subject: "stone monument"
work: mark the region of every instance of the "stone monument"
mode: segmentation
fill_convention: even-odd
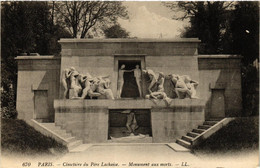
[[[138,129],[131,130],[135,133],[147,135],[151,142],[162,142],[166,143],[173,142],[209,118],[223,118],[229,116],[240,116],[241,108],[241,73],[240,61],[241,57],[233,55],[199,55],[197,51],[199,40],[195,38],[188,39],[63,39],[59,41],[62,47],[61,56],[20,56],[16,57],[18,64],[17,109],[19,118],[34,126],[35,122],[52,122],[69,132],[74,136],[86,143],[108,142],[112,134],[121,133],[133,125],[139,125]],[[125,110],[134,111],[134,115],[126,114],[121,112]],[[127,116],[132,122],[127,123]]]

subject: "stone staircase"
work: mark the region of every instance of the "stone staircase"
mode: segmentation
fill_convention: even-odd
[[[51,137],[55,139],[63,144],[67,146],[68,150],[70,151],[79,146],[83,144],[83,141],[81,140],[79,140],[75,137],[70,134],[72,133],[65,132],[67,131],[63,129],[59,126],[56,126],[55,123],[39,123],[40,127],[41,125],[44,130],[45,128],[45,131],[49,131],[51,133]]]
[[[184,147],[190,149],[194,146],[197,145],[216,132],[224,126],[228,124],[229,122],[233,120],[233,118],[225,118],[221,120],[217,119],[211,119],[204,122],[203,125],[199,125],[196,129],[194,129],[190,132],[183,136],[179,139],[176,140],[176,143],[183,146]]]

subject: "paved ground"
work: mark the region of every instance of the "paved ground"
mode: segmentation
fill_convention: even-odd
[[[70,160],[70,163],[77,162],[80,163],[85,162],[89,165],[96,163],[96,166],[102,166],[102,162],[105,163],[118,163],[119,167],[132,167],[130,166],[139,167],[152,167],[152,163],[157,164],[161,167],[181,167],[182,162],[187,162],[188,165],[190,160],[198,159],[195,156],[188,152],[177,152],[170,148],[169,146],[161,144],[126,144],[128,145],[122,144],[111,144],[109,145],[95,145],[80,153],[71,153],[60,159],[61,163],[62,162]],[[72,162],[71,158],[75,158]]]
[[[46,168],[82,168],[87,167],[96,168],[105,167],[103,168],[120,167],[133,167],[144,168],[148,167],[150,168],[154,167],[183,168],[250,168],[256,168],[258,161],[258,151],[242,152],[234,154],[219,154],[205,155],[201,154],[197,156],[188,152],[177,152],[168,146],[161,144],[107,144],[103,145],[97,145],[87,146],[80,151],[63,155],[65,156],[54,157],[38,155],[34,156],[17,156],[11,155],[2,157],[1,164],[1,168],[14,168],[33,167],[31,168],[43,167],[38,165],[44,162],[52,162],[53,166],[43,166]],[[31,162],[31,166],[22,166],[22,164],[27,162]]]

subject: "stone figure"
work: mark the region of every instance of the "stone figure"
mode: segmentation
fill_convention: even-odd
[[[147,70],[143,70],[143,72],[147,74],[149,77],[150,81],[148,82],[151,82],[148,88],[149,93],[152,93],[151,89],[157,81],[155,73],[154,74],[153,70],[149,69]]]
[[[85,97],[88,96],[92,99],[92,97],[98,97],[102,95],[103,95],[108,99],[114,99],[114,97],[112,91],[109,87],[111,82],[110,81],[108,78],[110,76],[105,76],[93,77],[89,74],[87,72],[87,75],[81,75],[81,76],[80,80],[84,88],[81,97],[81,99],[87,98]]]
[[[142,97],[141,81],[142,80],[141,77],[141,71],[139,65],[136,65],[136,68],[132,71],[134,71],[134,76],[137,84],[140,97]]]
[[[81,99],[85,99],[87,95],[88,96],[92,99],[92,97],[97,97],[101,95],[100,93],[96,92],[95,92],[98,86],[98,82],[97,78],[94,78],[89,74],[85,76],[85,79],[84,76],[82,81],[84,84],[84,88],[82,92]]]
[[[75,70],[75,71],[72,72],[70,76],[70,81],[71,85],[70,83],[70,88],[73,89],[73,93],[72,98],[76,98],[79,97],[79,93],[81,92],[82,88],[79,82],[79,72]]]
[[[157,91],[155,92],[153,92],[145,96],[146,99],[153,99],[157,100],[160,99],[164,100],[167,104],[168,106],[170,104],[171,100],[166,94],[165,92]]]
[[[156,91],[154,92],[150,92],[150,94],[146,95],[145,98],[148,99],[161,99],[166,101],[167,105],[169,105],[171,100],[164,91],[164,85],[163,87],[164,83],[165,77],[163,73],[161,72],[160,71],[157,81],[158,86]]]
[[[161,72],[159,72],[159,76],[157,80],[158,87],[157,91],[160,92],[164,92],[164,85],[165,77],[163,73]]]
[[[83,99],[87,97],[85,96],[89,96],[92,100],[92,97],[98,97],[102,95],[103,95],[108,99],[114,99],[114,97],[111,89],[109,88],[110,84],[109,76],[105,76],[93,77],[88,73],[84,75],[79,73],[74,67],[70,67],[72,68],[65,69],[62,71],[62,75],[61,80],[62,84],[65,89],[63,96],[65,99],[68,92],[68,88],[72,90],[69,97],[73,99]],[[83,93],[80,95],[81,91]]]
[[[185,77],[184,82],[185,82],[187,87],[190,91],[190,94],[191,92],[190,98],[194,99],[198,98],[196,95],[197,91],[196,93],[196,89],[199,83],[197,81],[193,80],[191,80],[191,79],[188,75],[184,75],[184,79]]]
[[[127,119],[126,126],[130,134],[130,136],[134,136],[135,135],[135,131],[139,126],[137,124],[136,118],[135,114],[133,110],[126,110],[121,113],[126,113],[127,115]]]
[[[184,97],[185,99],[187,95],[189,99],[190,98],[199,98],[196,95],[196,87],[198,86],[198,82],[193,80],[187,75],[180,76],[178,75],[172,74],[171,76],[171,80],[175,86],[175,91],[176,93],[178,98],[181,98],[180,93],[184,93],[185,95]]]
[[[98,77],[99,81],[98,83],[97,92],[101,94],[101,95],[105,95],[107,99],[111,99],[114,100],[114,97],[112,91],[109,87],[111,82],[110,81],[108,78],[109,77]]]
[[[118,85],[117,94],[117,98],[121,98],[122,91],[124,83],[124,73],[127,72],[131,72],[131,70],[125,70],[125,66],[126,65],[122,64],[119,70],[118,75]]]
[[[64,86],[63,99],[66,99],[66,96],[68,92],[69,84],[68,80],[70,79],[70,75],[71,75],[74,70],[75,72],[75,68],[74,67],[68,68],[67,68],[62,71],[61,81],[63,88]]]

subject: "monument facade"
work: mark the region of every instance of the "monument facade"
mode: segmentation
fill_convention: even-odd
[[[242,110],[240,57],[233,55],[199,55],[197,50],[199,39],[189,39],[63,39],[59,41],[62,47],[61,56],[18,56],[18,73],[17,104],[18,118],[23,119],[29,123],[33,120],[40,122],[53,122],[86,143],[92,143],[105,142],[114,137],[118,129],[122,132],[123,127],[130,133],[140,132],[152,138],[152,142],[173,142],[178,138],[190,131],[196,126],[211,118],[221,118],[233,116],[240,116]]]

